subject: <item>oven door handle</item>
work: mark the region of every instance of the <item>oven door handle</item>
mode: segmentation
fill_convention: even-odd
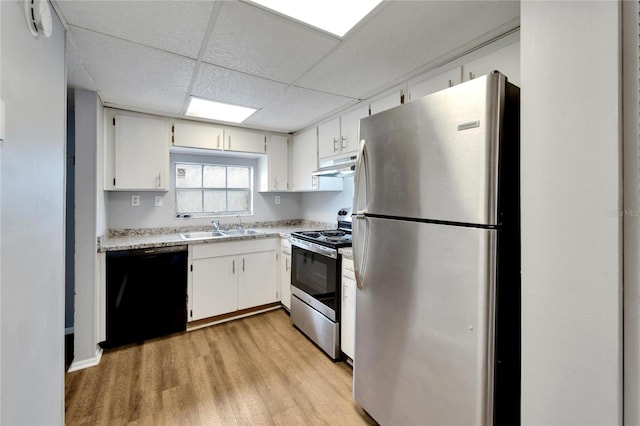
[[[298,247],[298,248],[319,254],[330,258],[337,259],[338,251],[335,249],[318,245],[313,243],[303,242],[302,241],[292,237],[291,242],[292,246]]]

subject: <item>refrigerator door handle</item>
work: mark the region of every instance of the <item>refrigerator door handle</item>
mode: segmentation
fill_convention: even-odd
[[[358,158],[356,165],[355,182],[354,199],[355,223],[353,247],[354,265],[354,273],[358,289],[363,290],[365,286],[364,281],[364,274],[366,263],[367,226],[366,209],[368,194],[368,183],[367,154],[366,142],[363,138],[360,143]],[[361,176],[364,172],[365,185],[364,190],[365,201],[364,208],[361,208],[360,197],[360,189],[362,186]]]
[[[355,233],[356,237],[352,249],[353,249],[354,265],[354,273],[355,279],[358,289],[364,290],[365,286],[364,277],[364,273],[366,266],[366,248],[368,236],[367,218],[363,212],[360,212],[355,216],[356,220],[356,231]],[[362,248],[362,252],[360,252],[360,248]]]

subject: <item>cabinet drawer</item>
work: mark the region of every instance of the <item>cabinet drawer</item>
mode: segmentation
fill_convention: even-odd
[[[283,254],[291,254],[291,244],[289,239],[287,238],[282,238],[281,241],[281,250]]]
[[[263,238],[259,239],[240,241],[217,242],[192,245],[192,260],[212,257],[235,255],[256,252],[269,251],[278,249],[277,248],[276,238]]]

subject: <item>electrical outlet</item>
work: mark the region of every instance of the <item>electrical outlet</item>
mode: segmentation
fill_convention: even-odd
[[[277,195],[275,197],[275,203],[276,205],[280,204],[280,197],[281,196]]]
[[[163,197],[161,196],[155,196],[155,205],[156,207],[160,207],[163,206]]]
[[[131,198],[131,206],[140,206],[140,196],[138,195],[132,195]]]

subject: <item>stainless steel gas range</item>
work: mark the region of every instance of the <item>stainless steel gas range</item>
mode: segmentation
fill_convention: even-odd
[[[338,248],[351,247],[351,208],[343,208],[338,213],[338,229],[327,230],[294,232],[291,238],[292,249],[291,306],[291,323],[318,345],[329,357],[335,360],[340,358],[340,318],[341,256]]]

